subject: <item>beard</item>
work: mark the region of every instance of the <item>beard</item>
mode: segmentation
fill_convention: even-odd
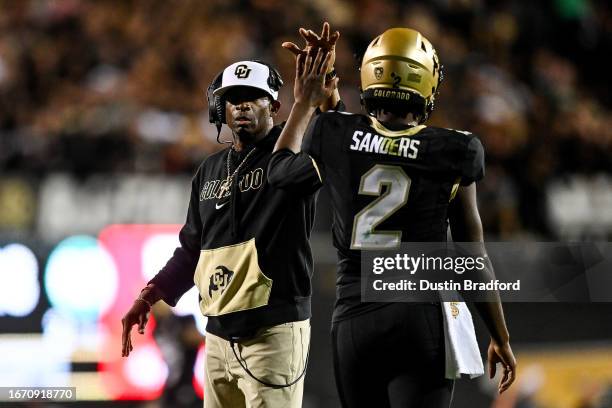
[[[240,127],[234,131],[234,135],[239,139],[241,143],[246,144],[251,144],[255,142],[257,138],[257,134],[250,129],[244,127]]]

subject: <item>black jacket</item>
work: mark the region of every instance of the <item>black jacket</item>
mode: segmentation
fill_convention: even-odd
[[[313,268],[312,255],[308,241],[314,221],[316,192],[322,183],[310,155],[282,151],[275,153],[274,157],[292,157],[285,165],[273,166],[273,170],[267,173],[274,145],[282,129],[282,125],[276,125],[262,141],[256,142],[256,148],[235,176],[229,193],[222,197],[221,183],[227,178],[228,148],[210,156],[200,165],[192,181],[191,197],[186,222],[179,235],[181,246],[177,248],[168,263],[150,282],[156,285],[163,294],[163,300],[173,307],[182,295],[194,285],[194,271],[212,250],[228,248],[254,239],[258,265],[265,278],[271,279],[269,297],[263,306],[208,316],[207,331],[225,338],[250,336],[261,327],[310,318],[311,279]],[[208,296],[232,279],[233,272],[220,265],[212,265],[217,267],[217,276],[207,276],[207,281],[199,281],[200,300]],[[232,152],[230,161],[232,173],[248,152]],[[234,281],[234,286],[239,287],[242,283]]]

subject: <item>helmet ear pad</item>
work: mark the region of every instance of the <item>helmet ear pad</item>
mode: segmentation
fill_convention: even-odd
[[[214,95],[214,91],[220,87],[222,83],[223,71],[216,76],[212,82],[208,87],[206,92],[208,107],[209,118],[209,122],[215,124],[219,133],[223,123],[226,123],[225,116],[226,116],[225,107],[225,101],[222,97]]]
[[[444,66],[440,64],[438,70],[439,74],[438,75],[438,79],[436,87],[430,98],[427,102],[425,108],[425,120],[427,120],[433,111],[435,107],[435,98],[437,94],[440,94],[438,90],[444,78]]]

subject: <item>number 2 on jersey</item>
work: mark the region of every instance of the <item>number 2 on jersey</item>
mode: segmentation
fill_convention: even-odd
[[[377,196],[379,197],[354,216],[351,244],[351,249],[357,250],[368,249],[398,248],[401,242],[401,231],[375,231],[376,227],[388,218],[408,201],[411,179],[400,166],[376,164],[361,177],[359,190],[359,194]],[[385,192],[381,194],[382,186],[386,186]]]

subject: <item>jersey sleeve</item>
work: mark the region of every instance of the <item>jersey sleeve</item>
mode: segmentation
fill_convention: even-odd
[[[346,106],[342,100],[339,100],[335,107],[334,107],[329,111],[344,112],[346,111]],[[322,112],[318,106],[315,110],[315,115],[319,115],[324,112]]]
[[[329,120],[331,112],[339,112],[341,113],[346,111],[346,107],[343,101],[339,100],[336,106],[331,110],[326,113],[321,113],[318,107],[316,112],[309,124],[304,136],[301,148],[301,150],[313,158],[321,170],[323,166],[322,138],[323,128],[329,129],[331,121]]]
[[[295,153],[288,149],[283,149],[273,153],[268,164],[267,175],[269,184],[278,188],[291,189],[308,194],[313,192],[322,186],[322,178],[319,166],[316,160],[320,153],[320,147],[315,136],[318,130],[318,124],[322,115],[315,115],[311,120],[304,136],[300,153]]]
[[[308,194],[312,193],[322,186],[322,180],[319,171],[314,159],[304,152],[295,153],[288,149],[283,149],[274,153],[271,157],[268,166],[267,173],[268,183],[274,187],[284,189],[290,189]]]
[[[480,140],[476,137],[472,137],[468,143],[466,149],[464,159],[462,162],[460,170],[461,176],[461,185],[465,186],[480,180],[484,177],[485,168],[484,159],[484,150]]]
[[[321,113],[318,115],[314,116],[310,122],[304,135],[301,148],[302,152],[306,153],[311,157],[316,160],[321,160],[321,140],[320,136],[321,130],[321,123],[324,117]]]
[[[202,224],[199,211],[199,182],[202,165],[192,180],[190,199],[186,221],[179,234],[179,238],[180,246],[176,248],[172,256],[167,263],[148,283],[154,284],[162,294],[162,298],[168,305],[175,306],[181,296],[194,286],[193,276],[199,259],[200,251],[200,243],[202,231]]]

